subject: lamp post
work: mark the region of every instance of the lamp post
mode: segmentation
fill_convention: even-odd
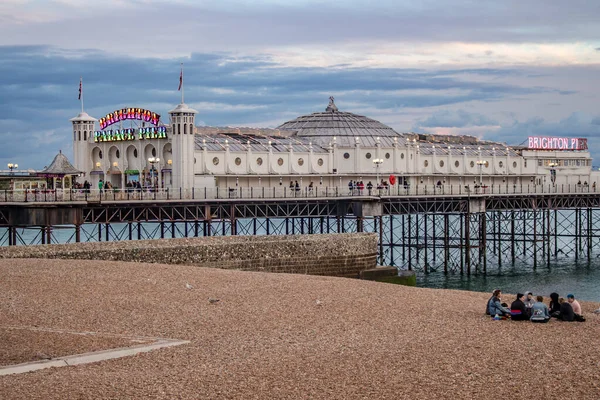
[[[382,159],[377,158],[373,160],[376,170],[376,178],[377,186],[379,186],[379,169],[380,165],[385,161]]]
[[[18,169],[18,164],[8,163],[7,165],[10,171],[13,172],[14,169]]]
[[[172,160],[168,158],[167,163],[169,170],[169,186],[172,186]]]
[[[555,162],[551,162],[548,164],[550,168],[550,176],[552,184],[553,185],[555,185],[556,177],[556,168],[558,165],[559,164]]]
[[[150,157],[149,156],[148,161],[151,165],[151,170],[150,168],[151,174],[151,183],[153,187],[156,187],[154,179],[154,164],[158,163],[160,162],[160,158],[156,157]]]
[[[477,164],[479,168],[480,176],[479,186],[481,187],[483,186],[482,175],[482,169],[484,164],[485,166],[485,161],[481,160],[477,160],[476,163]]]

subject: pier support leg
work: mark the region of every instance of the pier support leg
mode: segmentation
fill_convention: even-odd
[[[449,216],[448,214],[444,214],[444,273],[447,274],[448,272],[448,265],[450,249],[449,248]]]
[[[466,248],[465,260],[467,276],[470,276],[471,264],[471,260],[470,233],[470,223],[471,215],[469,211],[468,210],[465,216],[465,250]]]

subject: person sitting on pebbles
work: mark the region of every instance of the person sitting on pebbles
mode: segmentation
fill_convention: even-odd
[[[531,311],[532,315],[531,316],[530,321],[536,323],[547,323],[550,319],[550,315],[548,307],[543,301],[543,296],[538,295],[536,298],[537,301],[532,305]]]
[[[560,313],[558,317],[558,318],[562,320],[562,321],[571,322],[575,320],[575,314],[571,305],[562,297],[559,298],[560,309]]]
[[[487,310],[487,314],[494,318],[497,316],[506,319],[511,315],[511,311],[507,308],[506,304],[501,303],[501,289],[495,289],[492,296],[488,301]]]
[[[579,302],[575,299],[573,294],[568,294],[567,296],[567,300],[571,305],[573,309],[575,320],[579,322],[585,322],[586,320],[584,316],[582,314],[581,306]]]
[[[522,321],[530,319],[527,313],[525,303],[524,304],[525,297],[522,293],[518,293],[515,301],[511,302],[510,312],[511,310],[511,319],[517,321]]]

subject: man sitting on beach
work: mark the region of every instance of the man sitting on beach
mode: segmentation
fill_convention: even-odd
[[[550,318],[550,314],[547,305],[543,303],[543,296],[537,296],[536,299],[537,300],[533,305],[531,310],[532,314],[530,318],[531,322],[540,323],[547,323]]]
[[[585,318],[583,317],[580,303],[576,300],[575,299],[573,294],[568,294],[567,296],[567,300],[570,304],[573,310],[575,316],[575,320],[579,321],[580,322],[584,322]]]
[[[511,312],[511,319],[516,321],[520,321],[529,319],[524,301],[525,297],[522,293],[518,293],[515,301],[513,301],[510,308]]]
[[[563,320],[564,321],[571,322],[575,320],[575,314],[572,307],[569,303],[565,301],[563,297],[559,298],[560,310],[559,319]]]
[[[567,300],[571,305],[575,314],[579,314],[580,315],[582,314],[581,307],[580,303],[576,300],[575,299],[573,294],[568,294],[567,296]]]

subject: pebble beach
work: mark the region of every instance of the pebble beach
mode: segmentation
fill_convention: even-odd
[[[0,399],[271,399],[479,399],[497,397],[596,399],[600,396],[600,317],[591,313],[599,304],[582,302],[586,323],[566,323],[554,320],[547,324],[493,320],[483,314],[489,293],[417,288],[344,278],[237,271],[162,264],[45,259],[0,259],[0,364],[5,365],[40,358],[127,345],[126,337],[163,338],[189,340],[188,344],[117,359],[0,377]],[[510,303],[514,297],[505,294],[502,300]],[[93,332],[93,339],[76,333]]]

